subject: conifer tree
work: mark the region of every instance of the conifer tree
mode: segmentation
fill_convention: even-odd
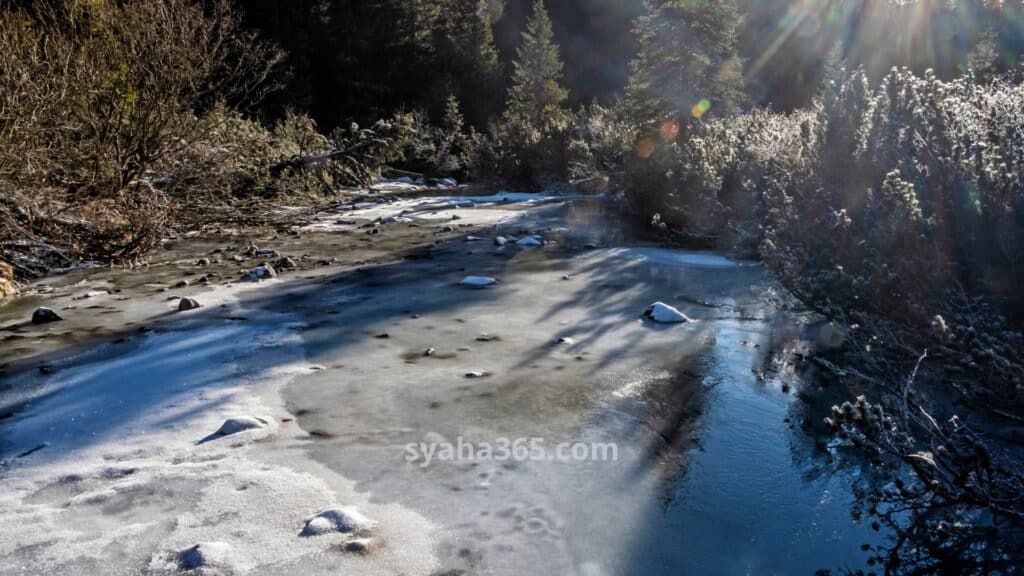
[[[554,41],[551,22],[542,0],[536,0],[531,16],[522,35],[522,42],[517,51],[512,77],[513,85],[510,90],[506,112],[508,124],[540,134],[548,132],[562,124],[567,116],[562,106],[569,93],[561,84],[563,66],[557,45]]]
[[[631,65],[631,75],[626,94],[627,107],[637,121],[661,120],[670,117],[685,119],[700,118],[707,114],[731,113],[742,99],[742,73],[736,50],[738,13],[733,0],[646,0],[647,13],[638,19],[634,27],[639,50]]]
[[[468,105],[466,111],[470,123],[483,127],[488,118],[500,111],[500,104],[496,105],[501,84],[499,56],[495,44],[486,0],[443,0],[443,6],[435,33],[434,43],[437,53],[437,67],[447,77],[435,87],[439,90],[453,90],[460,101]]]

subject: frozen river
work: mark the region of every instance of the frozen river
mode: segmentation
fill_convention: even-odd
[[[291,250],[306,242],[328,251],[332,237],[371,218],[392,226],[466,224],[466,231],[399,259],[332,268],[259,286],[218,286],[199,293],[203,309],[150,322],[148,329],[78,348],[63,361],[58,346],[46,370],[16,371],[0,384],[0,574],[654,574],[811,574],[817,569],[862,566],[861,544],[876,538],[868,527],[851,520],[851,473],[830,470],[800,394],[808,386],[793,368],[794,354],[803,347],[799,320],[779,308],[777,289],[760,265],[709,253],[670,250],[632,240],[610,223],[601,202],[526,197],[474,203],[463,198],[418,200],[415,205],[344,207],[344,220],[320,218]],[[640,317],[657,300],[678,308],[692,321],[668,326]],[[41,336],[36,328],[15,327],[16,308],[0,309],[2,323],[21,346]],[[358,526],[329,525],[326,533],[310,535],[311,517],[339,509]],[[112,282],[82,272],[82,283],[37,299],[68,297]],[[486,289],[459,285],[466,275],[495,279]],[[121,295],[153,282],[153,271],[141,273]],[[516,245],[527,235],[539,239],[541,246]],[[106,328],[120,319],[94,317]]]

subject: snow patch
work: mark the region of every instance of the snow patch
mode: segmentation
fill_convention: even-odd
[[[0,556],[5,566],[30,566],[40,576],[99,573],[126,576],[143,572],[157,576],[242,574],[250,572],[321,573],[328,557],[339,573],[381,574],[434,572],[438,567],[433,550],[434,526],[421,516],[397,504],[371,503],[351,482],[310,459],[303,448],[291,443],[302,431],[289,419],[278,391],[292,378],[310,372],[299,330],[304,324],[290,315],[265,312],[244,323],[181,320],[161,332],[136,337],[140,340],[121,355],[88,357],[46,377],[47,383],[19,395],[33,400],[16,418],[1,423],[6,454],[21,454],[44,443],[47,447],[6,463],[0,499]],[[370,522],[351,505],[371,513],[379,536],[402,545],[385,547],[372,554],[345,554],[334,538],[298,538],[304,509],[343,510],[350,514],[333,526],[362,527]],[[195,442],[197,430],[219,430],[248,440],[263,434],[267,442]],[[231,290],[214,291],[206,296],[240,310]],[[289,434],[269,434],[285,426]]]
[[[218,430],[208,436],[198,443],[202,443],[252,430],[260,430],[266,428],[270,422],[261,418],[249,416],[243,416],[226,419]]]
[[[701,252],[655,248],[616,248],[608,251],[610,256],[624,258],[635,261],[664,265],[709,268],[731,268],[754,265],[754,263],[731,260],[720,255],[708,252]]]
[[[223,542],[206,542],[197,544],[178,553],[178,561],[181,568],[186,571],[201,570],[203,574],[212,573],[223,573],[230,574],[238,572],[239,564],[231,559],[231,547]]]
[[[525,248],[526,247],[537,247],[542,246],[543,242],[538,238],[534,236],[528,236],[521,239],[516,242],[517,246]]]
[[[491,286],[497,283],[496,279],[490,277],[474,276],[466,276],[460,283],[460,285],[479,288]]]

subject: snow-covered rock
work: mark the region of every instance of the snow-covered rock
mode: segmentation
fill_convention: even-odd
[[[449,177],[445,177],[438,180],[438,185],[446,187],[453,187],[457,185],[457,181],[454,179]]]
[[[273,267],[269,264],[263,264],[252,269],[243,275],[243,280],[256,282],[277,277],[277,274]]]
[[[398,178],[391,180],[391,182],[403,184],[413,184],[414,180],[408,176],[403,176]]]
[[[521,239],[516,242],[517,246],[522,247],[538,247],[543,245],[542,241],[538,238],[534,236],[528,236]]]
[[[505,246],[509,241],[509,239],[503,236],[497,236],[494,240],[494,244],[498,246]]]
[[[335,509],[326,510],[306,519],[306,524],[299,536],[317,536],[333,532],[346,533],[367,533],[376,526],[376,522],[370,519],[353,507],[343,507]]]
[[[212,570],[216,573],[234,573],[236,568],[232,562],[229,545],[223,542],[203,542],[181,551],[178,554],[178,564],[184,570],[189,571],[194,570],[208,573]]]
[[[216,436],[227,436],[254,429],[260,429],[267,426],[267,422],[259,418],[248,416],[241,416],[227,419],[215,433]]]
[[[474,276],[467,276],[459,283],[464,286],[475,287],[486,287],[491,286],[497,283],[496,279],[490,277]]]
[[[645,310],[643,316],[659,323],[684,323],[693,321],[677,309],[661,302],[656,302]]]

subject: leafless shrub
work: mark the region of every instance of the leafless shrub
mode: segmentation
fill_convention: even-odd
[[[0,15],[0,176],[5,196],[0,216],[8,225],[0,233],[7,250],[12,242],[32,237],[44,239],[72,255],[111,261],[132,260],[152,244],[163,223],[164,190],[174,188],[172,178],[159,178],[158,169],[184,162],[218,127],[209,114],[221,100],[235,106],[256,100],[268,86],[267,76],[278,60],[278,54],[243,30],[228,0],[198,3],[187,0],[136,0],[121,2],[33,2],[30,10],[7,0]],[[154,210],[147,210],[141,202],[152,203]],[[105,214],[102,224],[92,218]]]

